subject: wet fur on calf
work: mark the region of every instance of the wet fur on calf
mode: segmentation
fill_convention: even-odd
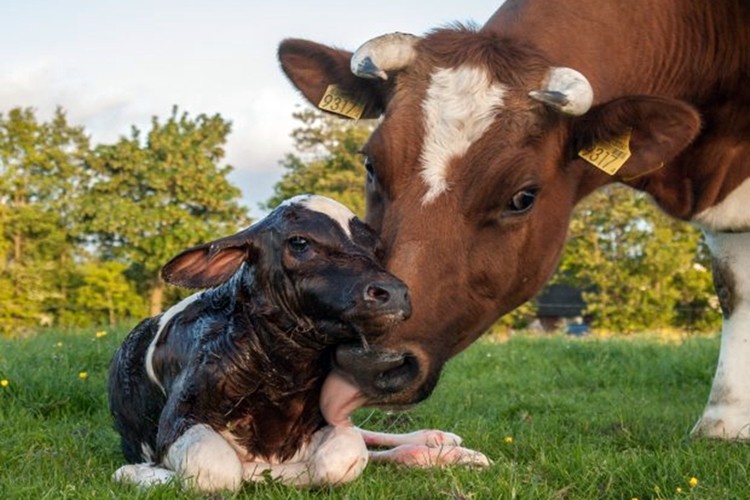
[[[371,230],[342,207],[318,197],[300,197],[290,200],[261,221],[238,234],[187,250],[168,263],[162,273],[167,282],[194,288],[213,287],[189,297],[161,315],[142,321],[130,334],[115,355],[110,368],[109,402],[116,429],[121,435],[123,453],[129,462],[162,463],[171,445],[195,425],[205,424],[228,440],[243,461],[283,462],[294,456],[325,423],[319,401],[322,384],[330,368],[331,350],[337,343],[380,335],[410,314],[405,285],[382,269],[376,259],[377,239]]]

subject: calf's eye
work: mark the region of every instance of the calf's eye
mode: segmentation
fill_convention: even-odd
[[[310,245],[308,240],[299,236],[295,236],[288,239],[287,243],[292,252],[297,253],[303,253],[308,249]]]
[[[514,215],[518,215],[527,212],[534,204],[538,189],[525,189],[515,193],[509,202],[507,208],[507,213]]]

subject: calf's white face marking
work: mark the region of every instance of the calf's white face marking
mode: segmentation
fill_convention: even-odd
[[[421,176],[429,189],[423,198],[423,204],[428,204],[449,188],[447,180],[449,163],[465,154],[473,143],[481,138],[494,121],[497,109],[503,106],[503,98],[507,90],[504,85],[492,81],[490,74],[482,68],[467,65],[454,68],[440,68],[433,73],[426,97],[422,104],[424,115],[425,135],[421,159]]]
[[[351,239],[350,222],[356,215],[348,208],[342,204],[329,198],[315,195],[304,194],[296,196],[284,202],[281,206],[298,204],[312,211],[318,212],[326,215],[339,224],[346,235]]]
[[[695,216],[693,220],[705,229],[718,232],[721,231],[746,231],[750,230],[750,179],[747,179],[731,192],[726,198],[716,205],[704,210]]]

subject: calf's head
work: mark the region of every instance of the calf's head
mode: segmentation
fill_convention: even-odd
[[[257,309],[251,313],[265,316],[292,335],[315,336],[314,340],[323,345],[331,345],[342,341],[379,336],[411,314],[406,285],[384,270],[378,262],[379,242],[375,233],[344,206],[330,199],[318,196],[302,195],[286,201],[263,219],[237,234],[186,250],[164,266],[162,276],[169,283],[191,288],[207,288],[221,285],[236,276],[247,289],[240,292],[252,294],[251,301]],[[249,268],[247,273],[237,273],[244,265]]]
[[[492,32],[460,28],[436,31],[423,38],[400,34],[387,35],[367,42],[355,54],[303,40],[285,40],[278,50],[284,72],[312,104],[318,105],[331,84],[363,106],[363,117],[383,117],[363,149],[367,171],[367,222],[381,234],[387,268],[409,285],[413,317],[377,341],[372,349],[338,348],[338,365],[367,397],[367,404],[406,405],[429,395],[446,360],[466,347],[500,316],[532,297],[553,271],[565,240],[569,217],[576,202],[597,187],[612,181],[624,181],[644,175],[676,156],[697,135],[701,120],[687,103],[658,97],[630,96],[599,103],[595,99],[603,75],[559,67],[527,43],[509,39]],[[578,150],[628,134],[631,156],[614,177],[596,169],[577,155]],[[593,68],[591,61],[582,61],[583,69]]]

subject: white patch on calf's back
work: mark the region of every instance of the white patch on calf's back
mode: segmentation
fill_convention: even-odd
[[[705,229],[716,232],[727,231],[750,231],[750,178],[746,179],[725,198],[719,203],[701,212],[694,216],[693,221]]]
[[[425,126],[425,135],[421,159],[421,176],[427,185],[428,190],[423,199],[423,204],[427,204],[449,188],[447,180],[449,162],[464,155],[475,141],[481,138],[494,121],[497,109],[503,106],[503,98],[507,90],[504,85],[492,81],[491,75],[482,68],[467,65],[454,68],[441,68],[433,73],[426,97],[422,104]]]
[[[145,357],[144,363],[147,374],[150,380],[154,383],[166,394],[166,392],[163,386],[156,376],[153,364],[153,357],[155,352],[156,346],[165,327],[171,319],[201,297],[203,292],[199,292],[184,299],[166,311],[160,318],[157,331],[148,348]]]

